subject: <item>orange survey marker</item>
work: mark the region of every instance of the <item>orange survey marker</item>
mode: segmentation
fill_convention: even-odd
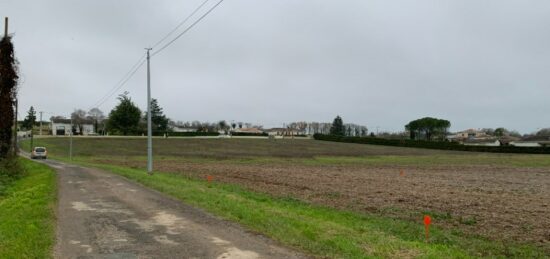
[[[431,223],[431,217],[429,215],[425,215],[424,218],[425,231],[426,237],[426,242],[429,242],[429,227]]]
[[[211,184],[213,180],[213,176],[209,175],[208,174],[206,178],[208,183],[207,185],[209,189],[210,188],[213,186]]]
[[[403,170],[400,170],[400,176],[404,176],[405,174]]]

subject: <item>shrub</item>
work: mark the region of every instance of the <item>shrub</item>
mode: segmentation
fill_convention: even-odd
[[[24,170],[17,158],[8,158],[6,159],[0,159],[0,195],[2,195],[8,186],[14,181],[20,178],[24,175]]]
[[[219,136],[219,133],[217,132],[168,132],[166,133],[168,137],[173,136],[186,136],[190,137],[197,136]],[[163,137],[164,133],[163,133],[158,134]]]
[[[315,134],[314,139],[318,140],[364,144],[381,145],[402,147],[425,148],[429,149],[452,150],[459,151],[482,152],[507,153],[545,154],[550,154],[550,147],[526,147],[504,146],[472,146],[464,145],[454,142],[437,141],[411,140],[387,139],[371,137],[348,137],[331,135]]]
[[[232,132],[231,135],[234,136],[268,136],[268,133],[262,132],[264,133],[253,133],[237,132]]]

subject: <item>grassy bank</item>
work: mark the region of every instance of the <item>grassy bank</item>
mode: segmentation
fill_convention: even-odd
[[[54,230],[55,222],[54,207],[56,196],[55,174],[53,170],[45,165],[34,162],[24,159],[19,159],[24,171],[23,177],[11,183],[0,197],[0,258],[52,258],[52,247],[55,241]]]

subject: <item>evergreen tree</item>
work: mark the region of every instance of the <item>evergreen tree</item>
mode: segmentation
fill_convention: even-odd
[[[447,120],[428,117],[423,118],[419,119],[409,122],[409,124],[405,125],[405,130],[410,132],[410,139],[417,139],[420,134],[424,134],[426,140],[432,140],[433,136],[438,136],[443,140],[447,134],[449,127],[450,129],[451,123]]]
[[[12,129],[14,125],[14,106],[17,93],[17,89],[16,87],[18,78],[17,67],[17,61],[14,54],[14,48],[10,36],[6,35],[0,40],[0,160],[4,158],[8,158],[10,150],[12,146],[13,133]]]
[[[330,134],[333,135],[344,136],[345,134],[345,129],[342,118],[339,116],[337,116],[334,120],[330,129]]]
[[[31,106],[25,119],[23,120],[22,127],[23,128],[27,130],[32,130],[34,123],[35,125],[36,119],[36,113],[33,107],[34,106]]]
[[[158,104],[158,100],[153,98],[152,100],[151,98],[151,116],[152,128],[153,132],[166,132],[168,128],[168,123],[169,119],[163,114],[163,110]],[[145,121],[147,118],[147,111],[145,114]]]
[[[138,132],[141,113],[140,109],[132,102],[131,98],[127,94],[129,93],[124,93],[118,97],[120,103],[110,112],[108,122],[107,120],[108,131],[115,134],[121,134],[123,135],[134,134]]]

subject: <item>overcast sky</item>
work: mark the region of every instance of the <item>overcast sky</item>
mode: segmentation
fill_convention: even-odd
[[[459,0],[407,1],[247,0],[226,0],[198,25],[151,60],[153,97],[158,99],[168,117],[174,120],[216,121],[221,119],[259,123],[269,127],[292,121],[331,121],[338,113],[346,121],[367,125],[371,131],[380,130],[399,131],[409,120],[429,116],[451,120],[453,130],[500,126],[526,133],[550,126],[550,1]],[[144,52],[144,48],[153,45],[171,30],[203,1],[141,0],[52,1],[0,0],[0,15],[9,17],[22,78],[20,84],[20,119],[32,105],[46,116],[69,114],[75,108],[89,109],[117,83]],[[143,65],[123,88],[100,107],[107,114],[116,103],[116,95],[128,90],[132,99],[144,110],[146,105],[146,69]],[[216,0],[212,0],[205,7],[212,6]]]

